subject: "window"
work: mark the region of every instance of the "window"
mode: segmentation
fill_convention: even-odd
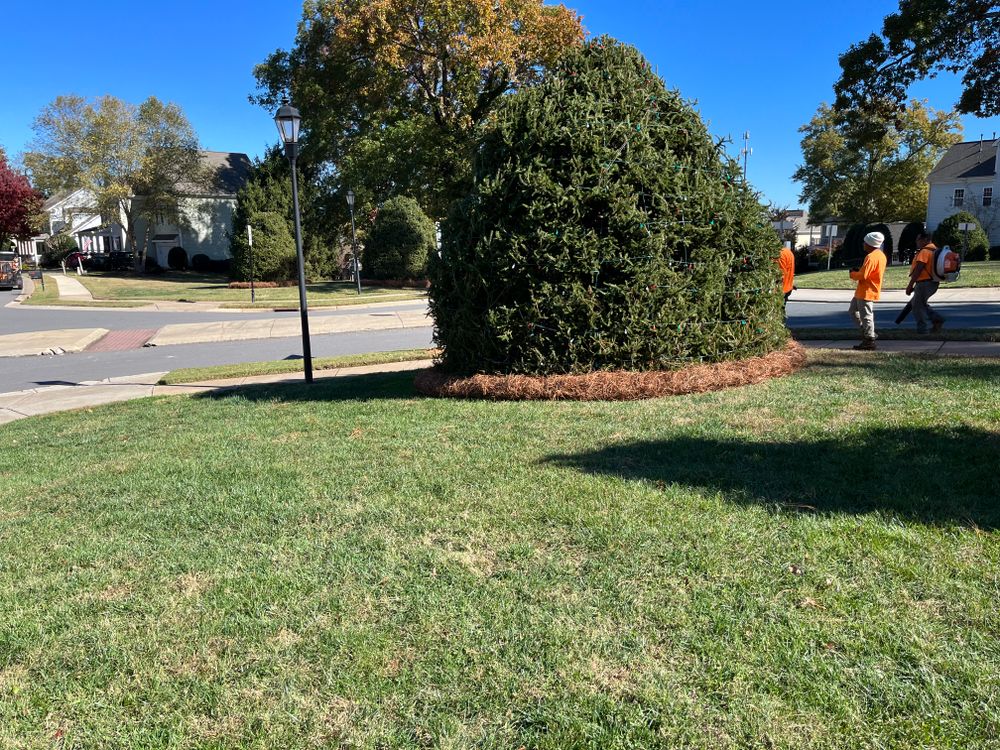
[[[993,187],[986,187],[983,189],[982,204],[985,207],[992,205]]]
[[[964,189],[954,189],[953,207],[961,207],[964,203]]]

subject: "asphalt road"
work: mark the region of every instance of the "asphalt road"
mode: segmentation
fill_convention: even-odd
[[[0,392],[10,392],[45,385],[72,383],[111,377],[210,365],[283,359],[301,356],[301,340],[296,337],[222,343],[153,347],[121,352],[92,352],[42,357],[0,358]],[[67,310],[38,310],[30,307],[6,308],[0,306],[0,334],[57,328],[102,327],[112,329],[154,328],[171,323],[232,320],[234,313],[210,313]],[[421,328],[313,336],[313,355],[319,357],[431,346],[431,328]],[[851,325],[846,303],[792,302],[788,305],[788,322],[791,327],[846,327]],[[946,319],[946,328],[1000,327],[1000,303],[942,303],[934,306]],[[876,306],[876,323],[883,328],[890,328],[903,303],[881,303]],[[410,302],[381,308],[383,312],[419,309],[424,302]],[[310,315],[340,315],[358,312],[349,307],[313,311]],[[239,317],[274,318],[299,313],[236,313]],[[916,326],[911,316],[903,326]]]
[[[301,338],[292,337],[219,343],[152,347],[120,352],[87,352],[57,356],[44,356],[0,358],[0,392],[19,391],[46,385],[70,384],[113,377],[212,365],[301,358]],[[311,340],[313,357],[320,357],[427,347],[431,345],[432,329],[420,328],[313,336]]]
[[[793,328],[802,327],[852,327],[853,323],[847,311],[849,302],[800,302],[790,301],[787,309],[789,326]],[[946,319],[946,328],[1000,328],[1000,303],[968,303],[964,302],[944,303],[935,303],[931,306]],[[894,320],[906,303],[878,302],[875,306],[876,325],[880,328],[895,329]],[[915,329],[916,324],[912,314],[898,327]]]
[[[230,311],[209,312],[141,311],[126,309],[106,311],[83,308],[60,310],[42,310],[30,306],[4,307],[4,293],[0,293],[0,334],[67,328],[105,328],[110,330],[151,329],[174,323],[191,323],[241,319],[296,318],[299,312],[280,312],[268,311],[252,312]],[[847,302],[797,302],[793,300],[788,305],[789,324],[793,327],[850,327],[851,322],[846,312]],[[948,327],[958,328],[1000,327],[1000,303],[957,303],[937,303],[933,305],[946,317]],[[890,326],[904,303],[877,303],[876,316],[879,325]],[[358,313],[358,308],[341,307],[337,308],[312,308],[309,316],[333,316]],[[416,300],[378,308],[381,313],[421,309],[426,304],[422,301]],[[915,326],[912,316],[903,325]]]
[[[86,308],[62,309],[41,309],[31,306],[5,307],[7,292],[0,292],[0,334],[7,334],[46,330],[80,328],[104,328],[111,330],[152,329],[176,323],[194,323],[249,319],[298,318],[298,311],[286,312],[262,311],[258,312],[226,311],[209,312],[203,311],[154,311],[127,309],[109,310],[97,310]],[[359,313],[359,307],[319,307],[310,309],[310,316],[334,316]],[[420,299],[377,308],[379,312],[390,312],[422,309],[426,303]]]

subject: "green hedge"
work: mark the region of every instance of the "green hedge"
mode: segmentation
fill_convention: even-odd
[[[436,229],[434,223],[423,211],[417,202],[410,197],[398,196],[386,201],[379,210],[364,247],[362,260],[365,277],[376,279],[416,279],[425,277],[429,254],[436,249]]]
[[[236,280],[250,281],[252,268],[254,280],[267,281],[280,281],[295,278],[297,272],[294,240],[288,228],[286,219],[280,215],[272,212],[260,212],[250,215],[249,220],[253,233],[252,261],[246,234],[234,236],[231,241],[231,250],[233,254],[231,273]]]
[[[962,211],[948,217],[939,224],[933,235],[934,244],[940,247],[949,246],[958,253],[965,249],[963,260],[968,261],[981,261],[990,259],[989,239],[974,216],[968,212]],[[976,225],[975,229],[968,232],[961,231],[957,226],[961,223],[972,223]],[[964,245],[968,234],[968,247]]]
[[[694,108],[675,91],[668,91],[637,49],[603,37],[569,53],[539,85],[508,97],[479,147],[473,191],[453,209],[443,229],[441,254],[430,257],[430,303],[444,367],[455,372],[579,373],[603,369],[645,370],[760,355],[786,342],[776,260],[780,247],[764,209],[721,143],[711,137]]]
[[[75,239],[69,234],[56,234],[44,242],[40,254],[40,262],[43,267],[55,267],[59,265],[62,260],[71,253],[77,251],[78,249]]]
[[[843,242],[839,248],[835,249],[832,261],[833,267],[847,268],[860,266],[865,256],[864,245],[864,237],[871,232],[881,232],[885,238],[882,248],[887,257],[887,261],[891,263],[891,259],[894,246],[891,231],[886,224],[880,223],[878,224],[855,224],[850,226]]]
[[[924,230],[924,226],[923,222],[913,222],[906,225],[903,230],[900,239],[899,247],[900,259],[901,263],[911,263],[917,252],[916,241],[917,236]]]

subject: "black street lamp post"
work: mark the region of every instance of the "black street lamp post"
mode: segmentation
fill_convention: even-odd
[[[298,267],[298,279],[305,381],[307,383],[313,383],[312,363],[308,319],[304,265],[304,259],[301,236],[300,215],[298,196],[296,160],[301,117],[297,109],[291,106],[286,102],[278,111],[274,119],[285,146],[285,151],[291,167],[295,238]]]
[[[360,274],[360,266],[357,249],[354,212],[355,194],[353,190],[349,189],[347,195],[347,200],[350,211],[352,231],[352,250],[354,271],[357,287],[357,291],[360,296],[362,292]]]

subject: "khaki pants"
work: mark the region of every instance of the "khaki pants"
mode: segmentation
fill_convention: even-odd
[[[875,331],[874,305],[873,301],[853,298],[849,308],[849,311],[856,324],[860,328],[865,339],[874,340],[877,338]]]
[[[928,332],[928,321],[935,324],[945,320],[929,306],[929,298],[937,292],[939,287],[939,282],[925,280],[915,283],[912,298],[912,308],[916,321],[918,332],[924,333]]]

